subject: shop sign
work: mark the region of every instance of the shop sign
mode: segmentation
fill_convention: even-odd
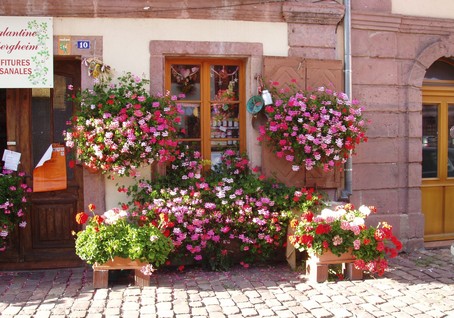
[[[0,22],[0,88],[53,88],[53,21],[51,17],[1,17]]]

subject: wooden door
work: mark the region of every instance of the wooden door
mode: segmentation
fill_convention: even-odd
[[[7,140],[16,143],[8,149],[21,152],[21,167],[29,177],[28,182],[32,185],[32,172],[51,143],[64,144],[63,131],[67,128],[66,123],[73,114],[73,103],[67,100],[67,86],[80,87],[80,60],[68,57],[64,59],[55,59],[54,64],[54,89],[11,89],[6,92]],[[14,245],[9,258],[0,262],[0,268],[43,268],[71,266],[81,264],[79,259],[74,253],[74,238],[70,232],[80,229],[74,220],[77,212],[83,210],[83,189],[82,168],[78,166],[72,168],[68,167],[69,157],[67,155],[67,189],[63,190],[32,193],[31,204],[27,216],[27,227],[21,231]]]
[[[454,126],[454,87],[435,87],[424,87],[423,92],[422,128],[423,133],[422,140],[422,185],[421,189],[422,201],[422,208],[425,218],[425,240],[430,241],[454,239]]]

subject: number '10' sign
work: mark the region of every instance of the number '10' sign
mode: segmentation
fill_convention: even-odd
[[[90,41],[86,40],[81,40],[83,41],[77,41],[77,48],[80,49],[89,49],[90,47]]]

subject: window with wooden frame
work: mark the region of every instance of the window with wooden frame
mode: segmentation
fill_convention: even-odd
[[[204,160],[210,160],[212,165],[218,164],[222,153],[228,149],[238,150],[242,153],[246,151],[245,120],[245,73],[243,60],[229,59],[201,59],[179,58],[167,58],[165,66],[165,88],[173,95],[178,95],[184,112],[181,116],[181,121],[179,133],[179,141],[189,145],[195,150],[200,150]]]

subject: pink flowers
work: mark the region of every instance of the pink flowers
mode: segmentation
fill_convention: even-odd
[[[174,102],[174,97],[167,95],[151,96],[145,91],[146,80],[137,80],[137,77],[129,74],[118,78],[119,84],[97,83],[92,90],[85,90],[74,96],[74,101],[80,104],[80,111],[72,118],[69,128],[65,134],[66,147],[76,148],[78,158],[88,167],[99,170],[103,173],[110,173],[122,175],[135,175],[140,164],[156,161],[165,162],[173,160],[176,143],[174,139],[178,128],[179,116],[182,112],[181,107]]]
[[[211,267],[225,266],[218,264],[231,258],[232,250],[227,248],[232,243],[239,244],[237,253],[242,252],[244,264],[269,258],[285,243],[289,208],[308,204],[306,200],[316,200],[317,196],[310,191],[285,187],[261,178],[259,174],[253,174],[249,166],[249,160],[232,150],[227,150],[221,157],[221,164],[212,168],[216,172],[202,178],[198,172],[202,169],[199,152],[185,148],[180,149],[175,161],[171,165],[166,176],[158,182],[141,182],[136,186],[130,188],[132,197],[129,203],[129,210],[144,215],[150,220],[154,220],[160,215],[164,215],[172,224],[170,237],[175,247],[174,254],[178,257],[184,256],[196,261],[209,262]],[[299,200],[292,201],[293,196]]]
[[[8,235],[18,227],[22,228],[26,227],[27,223],[25,220],[25,209],[28,199],[28,195],[32,190],[25,182],[23,178],[25,174],[22,171],[17,173],[13,171],[4,169],[0,174],[0,248],[0,252],[7,250]]]
[[[275,102],[274,106],[267,106],[265,110],[269,119],[265,125],[260,127],[258,140],[267,143],[276,153],[279,157],[284,158],[293,165],[302,166],[309,170],[315,167],[321,167],[326,171],[332,170],[335,165],[343,164],[350,153],[358,143],[367,140],[365,136],[365,122],[362,118],[362,110],[351,102],[345,94],[320,87],[317,91],[308,93],[297,92],[290,96],[283,93],[278,93],[275,87],[271,89]]]

